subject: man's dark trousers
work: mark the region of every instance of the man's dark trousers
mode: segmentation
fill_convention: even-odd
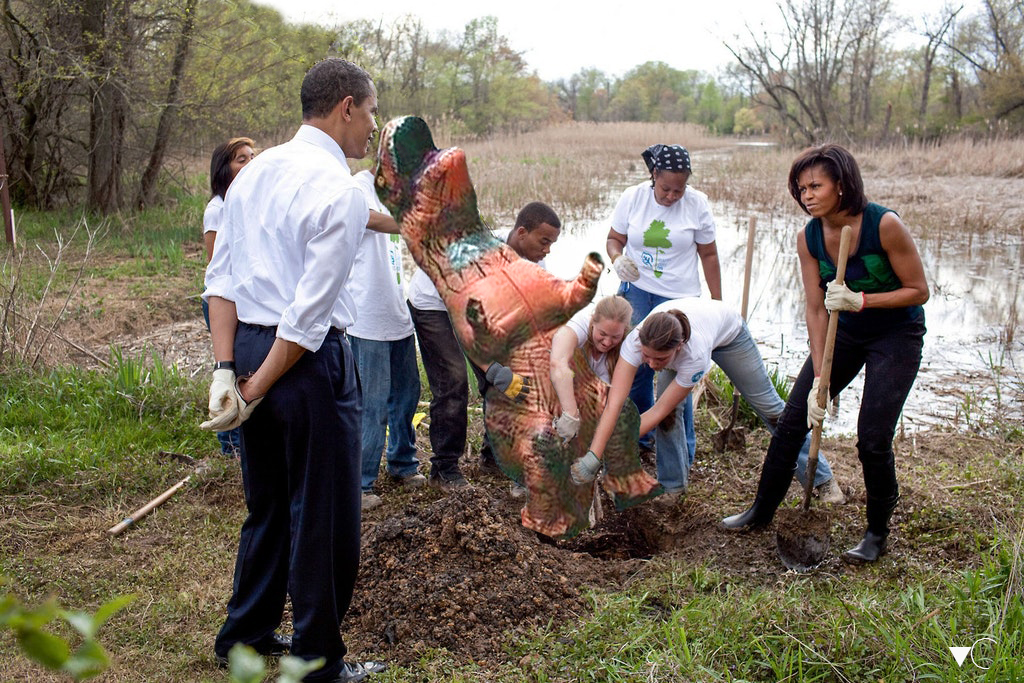
[[[346,651],[338,626],[349,606],[358,569],[360,544],[361,393],[351,350],[345,335],[332,330],[316,353],[307,352],[279,379],[242,427],[242,475],[248,515],[242,527],[228,616],[216,640],[215,652],[224,657],[236,642],[255,645],[267,640],[280,623],[287,594],[291,596],[295,626],[291,654],[307,659],[326,657],[326,665],[305,680],[331,679],[336,675]],[[276,329],[239,323],[235,341],[235,359],[238,376],[257,370],[275,340]]]

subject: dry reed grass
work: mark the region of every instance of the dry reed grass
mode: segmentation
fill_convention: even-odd
[[[798,221],[805,217],[788,193],[786,181],[790,164],[800,149],[790,146],[766,144],[712,136],[695,124],[622,122],[616,123],[567,122],[524,133],[469,140],[455,138],[442,123],[434,129],[437,146],[460,145],[466,152],[482,215],[495,226],[507,226],[522,206],[535,199],[549,204],[567,221],[608,217],[621,191],[648,176],[639,153],[656,142],[682,144],[691,150],[694,172],[690,185],[708,194],[718,215],[724,202],[733,211],[789,216]],[[960,240],[966,235],[1003,233],[1016,236],[1024,230],[1024,203],[1007,200],[1024,194],[1024,139],[1002,138],[982,141],[965,137],[939,142],[923,142],[851,149],[861,165],[868,197],[898,211],[915,234]]]
[[[865,173],[876,172],[888,175],[983,176],[1001,178],[1024,178],[1024,138],[999,138],[980,140],[962,137],[936,142],[920,142],[904,145],[894,145],[872,149],[868,155],[866,167],[862,169]]]
[[[495,136],[487,139],[461,142],[437,135],[438,146],[460,145],[466,151],[482,215],[501,224],[507,223],[523,205],[531,201],[545,201],[565,218],[582,219],[606,214],[609,210],[609,196],[617,195],[627,185],[642,181],[647,173],[639,154],[646,148],[655,143],[682,144],[692,151],[708,149],[722,144],[722,140],[709,136],[701,126],[680,123],[660,124],[626,122],[622,123],[570,123],[547,127],[533,132]]]

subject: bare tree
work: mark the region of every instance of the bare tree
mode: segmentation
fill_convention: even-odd
[[[946,36],[953,27],[957,17],[963,9],[963,4],[955,9],[947,5],[935,17],[925,17],[921,33],[928,40],[923,52],[923,61],[921,99],[918,110],[918,123],[923,129],[925,125],[932,77],[939,49],[944,45]]]
[[[1024,0],[985,0],[989,50],[978,56],[978,62],[988,65],[980,78],[985,88],[985,100],[990,108],[993,117],[997,119],[1011,119],[1016,123],[1024,125]]]
[[[890,34],[889,25],[892,13],[890,0],[862,0],[860,7],[851,21],[849,88],[848,113],[847,125],[849,130],[869,131],[873,120],[873,99],[875,79],[877,74],[879,61],[886,52],[885,43]]]
[[[194,31],[197,0],[186,0],[181,21],[181,27],[172,64],[166,99],[156,130],[153,146],[147,166],[142,175],[139,191],[136,202],[138,208],[144,208],[153,202],[156,188],[156,181],[162,166],[171,136],[174,120],[181,105],[180,98],[181,84]]]
[[[87,184],[87,206],[104,214],[114,211],[122,206],[122,162],[129,109],[128,80],[127,76],[132,64],[131,18],[130,13],[132,0],[83,0],[81,7],[81,33],[84,64],[90,69],[89,146]]]
[[[827,135],[856,132],[854,110],[860,110],[860,125],[870,120],[870,96],[876,68],[875,56],[883,47],[883,24],[889,16],[889,0],[785,0],[778,5],[784,27],[778,36],[758,35],[747,26],[749,41],[746,45],[725,43],[727,47],[756,86],[750,95],[754,103],[772,110],[796,138],[809,143]]]
[[[6,58],[0,62],[0,111],[6,120],[9,183],[14,202],[45,207],[51,206],[77,184],[74,178],[75,169],[82,156],[65,151],[70,129],[78,123],[74,116],[76,57],[72,46],[78,42],[79,23],[62,1],[13,8],[10,0],[1,0],[0,7],[0,41]]]

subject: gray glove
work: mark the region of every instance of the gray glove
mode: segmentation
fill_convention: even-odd
[[[555,430],[565,443],[577,436],[580,424],[580,418],[572,416],[564,412],[552,422]]]
[[[518,375],[509,368],[493,361],[486,371],[485,376],[488,382],[495,386],[511,399],[521,403],[529,392],[531,382],[529,377]]]
[[[624,282],[636,282],[640,275],[638,267],[635,261],[623,253],[613,261],[613,268],[620,280]]]
[[[570,469],[571,478],[575,484],[582,485],[592,483],[600,472],[602,468],[603,463],[592,451],[588,450],[584,456],[574,461]]]
[[[227,426],[238,418],[239,409],[235,387],[236,376],[234,371],[229,369],[219,369],[213,371],[213,378],[210,389],[208,410],[210,419],[201,423],[200,429],[219,432],[231,429]]]

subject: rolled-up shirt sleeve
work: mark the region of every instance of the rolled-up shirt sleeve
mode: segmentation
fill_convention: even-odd
[[[311,351],[318,350],[331,326],[332,313],[339,302],[351,309],[353,303],[345,301],[347,295],[343,289],[369,218],[369,211],[366,200],[357,186],[342,187],[332,196],[324,196],[319,202],[308,202],[316,207],[306,223],[313,232],[305,246],[303,272],[297,283],[294,299],[283,312],[277,331],[277,337],[293,342]]]

